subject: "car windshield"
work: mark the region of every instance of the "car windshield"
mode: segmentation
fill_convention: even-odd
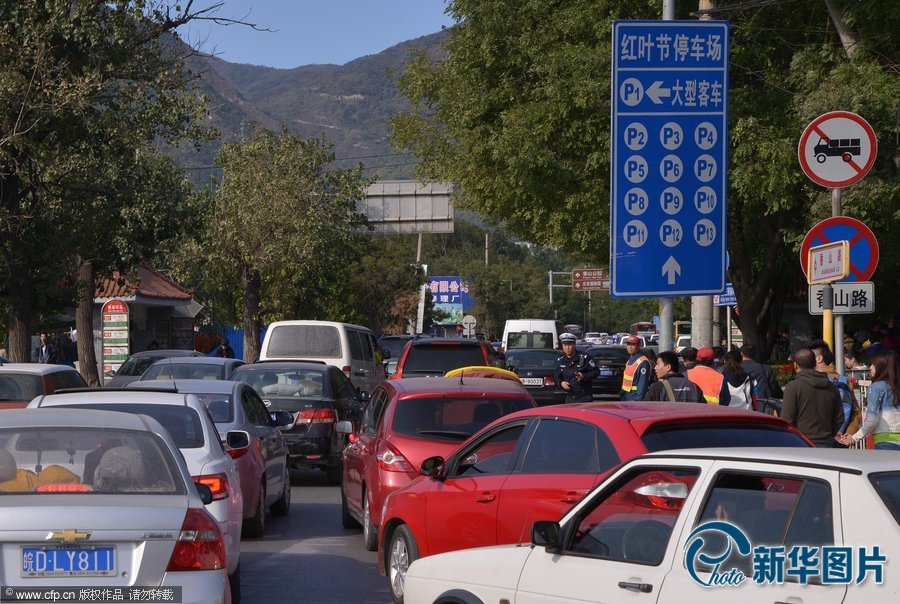
[[[642,437],[642,441],[649,452],[671,449],[725,447],[807,447],[811,446],[795,433],[790,431],[787,427],[767,424],[740,424],[718,425],[692,423],[683,425],[668,425],[646,432]]]
[[[151,433],[132,430],[114,430],[84,427],[74,428],[41,428],[0,429],[0,495],[107,494],[142,494],[183,495],[186,491],[171,452],[159,438]]]
[[[882,472],[870,476],[870,480],[886,505],[891,512],[896,522],[900,525],[900,472]]]
[[[29,401],[39,395],[44,393],[40,375],[10,373],[4,372],[0,374],[0,401]]]
[[[141,380],[202,379],[208,379],[215,380],[224,379],[225,368],[223,364],[180,363],[167,359],[157,362],[147,369],[141,377]]]
[[[480,346],[432,345],[424,345],[422,346],[412,346],[405,361],[403,371],[420,372],[444,373],[457,368],[471,366],[480,366],[486,363],[485,357]]]
[[[509,413],[534,407],[529,399],[488,397],[466,398],[434,397],[400,399],[397,404],[392,421],[392,431],[397,434],[449,440],[464,440],[491,422]]]
[[[556,367],[556,363],[560,355],[558,352],[551,350],[530,351],[509,351],[506,355],[506,364],[508,367],[521,368],[541,368],[552,369]]]
[[[260,370],[254,369],[236,370],[231,379],[235,381],[241,381],[251,386],[262,397],[321,397],[331,395],[324,375],[326,371],[324,365],[322,369],[294,369],[286,368],[282,369]]]
[[[518,348],[544,348],[553,349],[555,345],[554,334],[545,332],[510,332],[507,336],[507,350]]]
[[[157,357],[131,357],[121,366],[116,374],[118,376],[140,376],[155,362],[160,359]]]
[[[221,393],[193,393],[206,407],[213,419],[214,423],[230,423],[234,421],[234,412],[230,394]]]
[[[152,404],[138,403],[116,404],[93,403],[93,404],[74,405],[70,407],[113,411],[147,415],[157,420],[169,433],[176,446],[180,449],[187,449],[204,447],[205,441],[200,416],[195,410],[190,407],[166,404]]]

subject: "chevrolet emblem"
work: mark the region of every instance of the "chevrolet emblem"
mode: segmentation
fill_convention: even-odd
[[[91,533],[83,532],[78,532],[74,529],[64,529],[66,530],[49,533],[45,540],[59,540],[65,543],[74,543],[81,540],[86,540],[90,538]]]

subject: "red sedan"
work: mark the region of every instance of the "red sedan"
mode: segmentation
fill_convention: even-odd
[[[518,382],[486,378],[428,378],[385,381],[376,388],[365,410],[361,424],[355,434],[349,421],[338,422],[336,431],[349,434],[349,443],[342,453],[342,522],[345,529],[363,524],[365,547],[372,552],[377,548],[377,533],[384,501],[388,494],[407,485],[419,475],[419,468],[424,459],[437,455],[448,455],[457,449],[460,443],[493,421],[510,413],[536,407],[533,398]]]
[[[454,550],[529,541],[532,522],[556,519],[619,464],[647,452],[671,449],[706,447],[788,446],[811,447],[811,443],[797,430],[780,418],[760,413],[692,403],[588,403],[543,407],[512,414],[492,423],[449,456],[427,458],[422,465],[422,476],[386,500],[378,539],[380,570],[389,576],[395,601],[401,601],[406,568],[417,558]]]

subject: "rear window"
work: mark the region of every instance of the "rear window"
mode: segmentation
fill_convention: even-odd
[[[811,446],[799,436],[784,427],[758,424],[754,425],[719,425],[690,424],[681,426],[668,426],[655,430],[649,431],[642,436],[642,441],[649,452],[671,449],[724,447],[807,447]]]
[[[8,494],[50,495],[59,494],[185,494],[185,487],[171,452],[159,438],[151,433],[131,430],[110,430],[95,428],[40,428],[0,430],[0,496]]]
[[[900,472],[885,472],[871,475],[870,480],[886,505],[892,514],[896,522],[900,525]]]
[[[232,381],[241,381],[249,385],[262,397],[314,397],[331,396],[330,388],[325,375],[326,368],[323,364],[322,370],[274,369],[264,371],[255,369],[238,369],[232,376]]]
[[[198,398],[206,407],[215,423],[230,423],[234,421],[234,413],[230,395],[222,393],[206,394],[194,393]]]
[[[534,333],[530,332],[510,332],[507,336],[507,349],[542,348],[555,349],[554,334],[545,332]]]
[[[506,356],[506,364],[508,367],[521,368],[539,368],[554,369],[558,360],[560,355],[555,351],[509,351]]]
[[[4,400],[13,401],[29,401],[41,394],[44,394],[42,381],[40,376],[29,374],[22,374],[2,373],[0,376],[0,401]]]
[[[480,346],[432,345],[411,347],[403,369],[404,373],[408,371],[416,372],[443,373],[457,368],[471,366],[481,366],[486,364],[485,356]]]
[[[411,398],[399,400],[394,411],[391,429],[395,434],[450,440],[464,440],[494,420],[512,412],[533,408],[534,405],[530,399],[481,397],[475,398],[461,398],[436,397],[432,398]]]
[[[147,415],[157,420],[169,433],[173,441],[179,449],[200,448],[205,443],[200,416],[195,410],[190,407],[166,404],[161,405],[134,403],[136,404],[103,404],[75,405],[70,406],[74,408],[81,408],[114,411]]]
[[[599,349],[588,349],[585,353],[592,357],[592,358],[624,363],[628,361],[629,355],[625,349],[611,348],[601,348]]]
[[[118,376],[141,376],[155,361],[159,360],[159,357],[131,357],[121,366],[116,374]]]
[[[384,350],[390,352],[392,358],[399,357],[407,343],[412,338],[382,338],[379,342],[379,346]]]
[[[324,325],[282,325],[274,328],[269,338],[269,342],[265,353],[267,357],[274,358],[288,357],[293,358],[338,358],[343,357],[339,332],[336,327]]]
[[[177,379],[202,379],[219,380],[224,379],[225,367],[220,364],[201,364],[197,363],[185,364],[180,364],[163,360],[153,365],[148,369],[144,373],[141,377],[141,381],[152,380],[166,380]]]

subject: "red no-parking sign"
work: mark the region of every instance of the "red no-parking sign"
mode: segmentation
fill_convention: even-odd
[[[835,111],[819,116],[803,132],[798,147],[798,156],[802,168],[809,178],[820,185],[830,188],[841,188],[857,182],[867,173],[874,163],[877,153],[877,143],[874,131],[865,119],[853,113],[844,111]]]
[[[844,216],[839,216],[826,219],[814,226],[807,234],[801,246],[800,259],[803,272],[807,275],[809,250],[812,247],[845,240],[850,242],[850,275],[841,281],[856,282],[868,281],[874,273],[879,259],[879,249],[877,240],[873,232],[863,223],[856,219]]]

